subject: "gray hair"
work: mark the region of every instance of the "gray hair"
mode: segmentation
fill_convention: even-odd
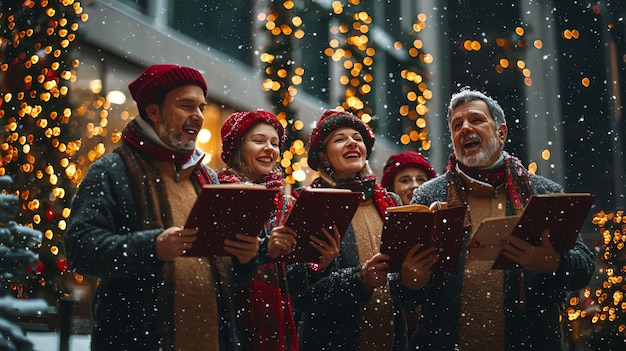
[[[452,95],[447,112],[447,119],[450,120],[452,110],[459,106],[460,104],[471,101],[478,100],[484,101],[487,105],[497,128],[501,125],[506,125],[506,121],[503,109],[501,107],[494,99],[477,90],[472,90],[468,87],[463,87],[459,92]]]

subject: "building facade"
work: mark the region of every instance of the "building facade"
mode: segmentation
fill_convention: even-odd
[[[219,168],[219,126],[231,111],[262,108],[276,113],[278,109],[262,88],[267,78],[267,68],[262,61],[262,53],[277,40],[268,30],[268,5],[278,7],[304,34],[286,44],[283,53],[304,72],[290,106],[294,119],[301,121],[300,136],[303,141],[323,109],[344,106],[351,97],[346,92],[353,88],[361,111],[366,111],[378,139],[371,160],[372,167],[379,175],[384,161],[389,154],[405,149],[417,150],[427,155],[439,173],[443,172],[451,149],[445,116],[448,97],[464,85],[483,90],[501,102],[507,116],[511,138],[507,148],[533,170],[565,185],[567,191],[596,193],[600,204],[613,208],[624,207],[626,190],[624,178],[624,121],[622,117],[626,60],[624,10],[622,2],[599,2],[595,4],[563,4],[555,2],[518,2],[493,4],[476,1],[330,1],[233,1],[109,0],[89,2],[83,6],[90,19],[81,25],[80,49],[75,52],[82,64],[77,70],[76,89],[87,89],[94,79],[99,79],[105,91],[122,91],[127,98],[116,113],[125,118],[110,117],[108,122],[123,124],[135,114],[126,86],[145,66],[157,63],[177,63],[192,66],[202,71],[209,85],[209,103],[205,127],[211,135],[199,144],[211,156],[209,165]],[[358,25],[366,49],[337,57],[346,40]],[[303,165],[307,181],[313,176]],[[411,73],[421,81],[407,78]],[[343,30],[346,22],[353,27]]]

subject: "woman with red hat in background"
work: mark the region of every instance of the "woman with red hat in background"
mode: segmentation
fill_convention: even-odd
[[[408,346],[404,314],[400,312],[404,302],[410,302],[430,277],[430,269],[437,259],[431,248],[415,255],[420,246],[413,247],[404,261],[400,274],[387,274],[389,256],[379,253],[384,214],[387,207],[400,205],[400,199],[378,184],[367,160],[376,139],[369,126],[351,113],[337,110],[326,110],[311,133],[308,151],[308,165],[319,172],[319,177],[312,182],[311,187],[328,188],[341,188],[362,192],[364,197],[342,240],[339,254],[327,268],[322,269],[312,264],[290,264],[287,271],[294,308],[302,313],[299,331],[300,350],[406,350]]]
[[[293,313],[287,287],[285,268],[283,263],[271,261],[281,255],[290,253],[296,245],[296,233],[291,229],[282,225],[286,216],[294,201],[293,197],[281,191],[276,200],[276,214],[267,220],[265,233],[260,233],[264,240],[259,251],[261,262],[266,261],[259,268],[249,286],[250,291],[240,303],[243,311],[241,321],[246,343],[245,350],[266,351],[292,351],[298,348]],[[283,190],[285,184],[282,172],[277,162],[286,139],[284,128],[275,115],[266,111],[257,110],[246,112],[237,112],[230,115],[221,128],[222,146],[221,157],[228,167],[217,172],[221,183],[248,183],[265,185],[267,188]],[[322,264],[332,261],[338,252],[337,244],[329,245],[327,242],[325,246],[318,246],[318,250],[322,253]],[[332,243],[330,234],[326,233]]]
[[[391,155],[388,159],[383,169],[383,175],[381,181],[381,185],[390,191],[399,195],[404,205],[410,204],[413,194],[413,190],[416,189],[428,180],[436,177],[436,172],[432,166],[420,153],[413,151],[406,151]]]
[[[413,191],[430,179],[436,177],[436,172],[430,163],[419,153],[415,151],[405,151],[391,155],[387,160],[383,169],[383,175],[381,181],[381,185],[389,191],[396,193],[401,199],[403,205],[409,205],[413,196]],[[413,335],[417,327],[417,317],[412,314],[416,311],[411,311],[406,314],[408,335]]]

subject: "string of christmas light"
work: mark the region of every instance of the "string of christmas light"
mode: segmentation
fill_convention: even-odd
[[[399,110],[400,115],[407,118],[413,122],[400,137],[400,142],[405,145],[414,142],[420,143],[419,148],[425,151],[429,150],[431,146],[431,142],[428,138],[428,130],[425,116],[428,112],[427,101],[432,99],[432,92],[428,87],[424,74],[420,73],[416,68],[412,67],[401,70],[400,76],[407,82],[403,87],[406,92],[405,96],[408,102],[407,104],[401,106]],[[426,26],[426,14],[417,14],[417,20],[412,27],[413,34],[416,38],[407,49],[408,53],[410,57],[417,59],[423,64],[428,64],[433,62],[433,55],[426,53],[422,53],[423,43],[417,36]],[[402,43],[398,41],[394,45],[395,49],[399,50],[403,49]]]
[[[360,0],[348,0],[347,4],[355,11],[349,16],[350,20],[344,20],[345,16],[338,16],[345,12],[345,7],[341,1],[333,1],[331,5],[333,13],[340,19],[340,24],[330,27],[330,33],[335,36],[329,41],[328,46],[324,53],[335,62],[341,62],[343,69],[347,72],[339,77],[339,81],[344,87],[343,100],[338,108],[352,112],[367,124],[372,120],[372,110],[367,104],[368,96],[372,90],[371,85],[373,81],[372,69],[376,52],[371,43],[368,34],[373,18],[365,11],[358,11],[356,6],[360,4]]]
[[[301,84],[304,71],[302,67],[298,66],[292,56],[293,47],[292,43],[304,37],[305,33],[302,28],[302,19],[298,16],[291,15],[294,5],[293,1],[287,0],[278,5],[272,2],[268,6],[267,13],[260,13],[257,19],[264,23],[264,27],[272,37],[259,58],[265,65],[265,77],[261,89],[266,92],[270,93],[270,99],[276,110],[276,115],[286,129],[288,148],[282,153],[280,163],[284,170],[286,175],[285,179],[287,184],[293,184],[305,180],[306,176],[303,170],[306,165],[302,163],[302,157],[306,151],[304,142],[299,134],[305,124],[298,118],[291,106],[298,91],[296,87]]]
[[[44,233],[44,241],[39,250],[39,262],[34,273],[37,284],[26,282],[14,288],[23,292],[22,296],[27,297],[40,287],[55,295],[64,296],[62,275],[67,269],[62,242],[62,234],[66,228],[66,220],[69,215],[68,205],[74,188],[66,173],[71,173],[71,163],[68,156],[78,147],[75,141],[79,139],[70,122],[72,111],[67,98],[70,82],[75,75],[74,69],[79,65],[78,61],[69,58],[69,49],[76,37],[80,22],[88,20],[80,3],[72,0],[54,1],[43,0],[38,2],[26,0],[22,1],[3,1],[0,8],[0,84],[0,148],[1,156],[0,175],[10,174],[15,179],[12,188],[5,191],[18,194],[23,204],[17,221]]]

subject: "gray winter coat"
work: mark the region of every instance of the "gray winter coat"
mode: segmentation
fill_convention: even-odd
[[[517,270],[505,270],[503,291],[505,316],[505,340],[506,350],[563,350],[563,338],[558,318],[567,292],[584,288],[588,283],[595,269],[595,256],[579,236],[574,248],[561,253],[561,262],[557,271],[550,274],[534,274],[528,269],[523,270],[523,281],[525,301],[523,310],[516,302],[516,297],[520,296]],[[419,327],[413,338],[417,350],[459,350],[459,327],[463,269],[467,255],[467,250],[462,250],[458,270],[434,275],[422,291],[422,307],[419,319]],[[434,201],[447,201],[448,187],[446,175],[444,174],[424,184],[416,190],[412,202],[429,205]],[[541,176],[530,174],[533,193],[538,194],[563,192],[562,187],[556,183]],[[464,248],[468,245],[471,226],[464,231]],[[513,215],[511,204],[507,201],[506,215]]]

